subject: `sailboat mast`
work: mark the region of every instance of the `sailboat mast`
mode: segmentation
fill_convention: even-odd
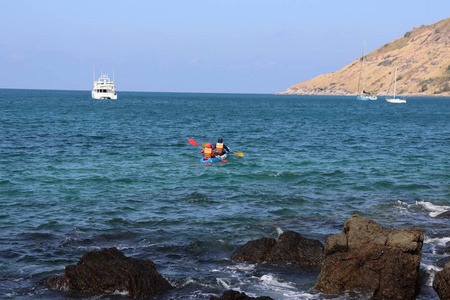
[[[395,70],[394,81],[394,98],[395,100],[396,92],[396,85],[397,71],[397,66]]]
[[[364,76],[365,66],[365,40],[364,38],[363,46],[362,69],[362,92],[364,92],[365,86]]]
[[[362,61],[360,73],[360,77],[358,83],[358,87],[357,94],[362,94],[362,93],[360,89],[361,81],[363,77],[363,67],[364,61]],[[363,54],[362,59],[364,59],[364,45],[363,48]],[[364,90],[364,87],[363,88]]]

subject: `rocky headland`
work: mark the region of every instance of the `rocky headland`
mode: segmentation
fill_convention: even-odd
[[[397,82],[397,93],[403,96],[450,96],[450,17],[431,25],[423,25],[407,32],[401,37],[378,48],[365,56],[364,65],[365,91],[381,96],[384,96],[393,92],[394,69],[398,67]],[[354,95],[361,90],[361,78],[362,56],[341,69],[332,73],[320,75],[313,79],[290,86],[286,91],[277,93],[281,95]]]

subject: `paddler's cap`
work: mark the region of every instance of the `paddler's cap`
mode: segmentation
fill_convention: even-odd
[[[223,143],[223,138],[221,137],[219,137],[218,140],[219,143]]]
[[[206,147],[208,148],[212,148],[212,144],[211,143],[207,143]]]

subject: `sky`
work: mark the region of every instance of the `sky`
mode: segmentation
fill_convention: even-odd
[[[92,90],[94,69],[97,79],[102,72],[114,77],[117,91],[240,93],[256,93],[271,94],[285,90],[292,85],[340,69],[362,55],[363,42],[368,53],[401,36],[416,27],[433,24],[450,16],[450,1],[446,0],[379,0],[375,1],[331,0],[163,0],[97,1],[87,0],[68,1],[60,0],[0,0],[0,88],[76,90]]]

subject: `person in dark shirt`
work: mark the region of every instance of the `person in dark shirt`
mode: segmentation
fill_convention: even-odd
[[[221,156],[228,152],[231,152],[229,148],[223,143],[223,138],[221,137],[219,137],[217,142],[213,147],[214,151],[217,156]]]

